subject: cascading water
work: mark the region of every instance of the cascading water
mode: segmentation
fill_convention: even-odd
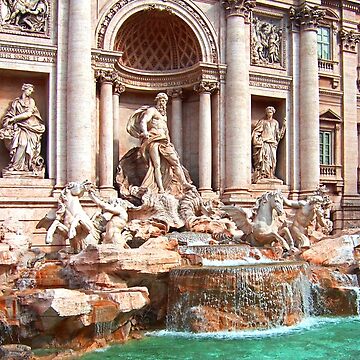
[[[307,264],[300,262],[284,262],[271,264],[218,267],[191,267],[172,270],[170,274],[167,330],[202,332],[262,328],[269,328],[284,325],[292,325],[309,315],[311,310],[310,291],[310,284],[306,275]]]

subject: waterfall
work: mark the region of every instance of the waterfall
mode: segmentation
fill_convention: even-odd
[[[298,262],[284,262],[270,264],[217,267],[192,267],[175,269],[170,272],[169,293],[167,324],[168,330],[200,332],[209,331],[268,328],[284,325],[294,325],[311,312],[310,284],[306,275],[307,267],[306,263]]]

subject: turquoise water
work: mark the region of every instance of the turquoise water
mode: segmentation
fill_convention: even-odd
[[[83,356],[82,360],[114,359],[131,360],[196,360],[206,360],[210,359],[231,360],[245,359],[258,360],[316,360],[320,359],[333,360],[360,360],[360,317],[353,318],[309,318],[296,327],[275,329],[262,331],[225,332],[212,334],[199,334],[179,333],[162,331],[150,333],[142,340],[133,340],[123,345],[114,346]]]

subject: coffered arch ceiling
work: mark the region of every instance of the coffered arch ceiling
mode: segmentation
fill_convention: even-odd
[[[115,41],[114,50],[122,52],[122,64],[128,67],[140,70],[155,71],[167,71],[183,69],[193,66],[202,60],[200,45],[197,40],[195,35],[189,26],[178,17],[168,11],[151,10],[141,11],[131,16],[122,26],[119,30]]]

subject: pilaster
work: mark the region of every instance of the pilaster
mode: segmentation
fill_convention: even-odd
[[[94,136],[91,124],[92,116],[92,112],[88,105],[92,103],[93,74],[91,63],[92,28],[91,25],[91,1],[85,0],[69,0],[69,7],[68,55],[67,80],[67,181],[75,181],[94,180],[93,178],[91,155],[94,150],[91,145],[91,140]]]
[[[313,192],[319,184],[320,178],[319,119],[319,90],[317,48],[317,28],[321,19],[325,16],[325,11],[320,9],[316,6],[310,6],[305,2],[299,8],[290,8],[290,18],[293,22],[294,27],[300,29],[300,71],[299,75],[300,85],[299,93],[300,137],[300,142],[299,146],[300,152],[300,191],[305,194]]]
[[[208,192],[212,192],[212,130],[211,107],[211,93],[218,89],[218,84],[213,82],[202,81],[194,87],[194,90],[199,93],[200,100],[199,117],[199,189],[200,193]]]
[[[183,157],[183,137],[182,116],[183,118],[182,112],[183,92],[181,88],[177,88],[175,89],[171,89],[167,91],[167,95],[172,98],[172,108],[171,125],[170,130],[171,140],[181,160]]]
[[[225,155],[225,198],[229,201],[236,194],[246,193],[248,188],[251,184],[251,125],[249,79],[250,60],[248,43],[250,35],[249,23],[248,22],[252,9],[256,6],[256,1],[250,0],[228,0],[223,2],[227,17],[226,60],[227,65],[226,84],[226,102],[225,106],[226,116],[225,139],[226,144]]]

